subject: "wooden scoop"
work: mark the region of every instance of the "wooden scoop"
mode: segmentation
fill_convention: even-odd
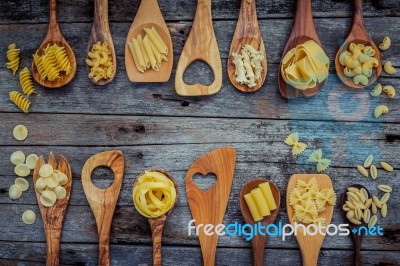
[[[362,226],[366,226],[362,219],[360,225],[356,225],[349,221],[349,220],[346,216],[347,212],[343,210],[342,206],[346,203],[347,197],[347,188],[346,190],[342,196],[342,203],[341,208],[345,221],[349,224],[349,228],[354,244],[354,255],[355,253],[354,264],[356,266],[360,266],[362,265],[361,252],[361,248],[362,234],[356,234],[351,230],[355,229],[357,230]],[[359,184],[355,184],[348,187],[353,187],[359,189],[364,188],[367,192],[370,197],[370,193],[367,188]]]
[[[250,92],[258,90],[263,84],[265,80],[267,73],[267,62],[265,49],[262,37],[259,28],[257,20],[255,0],[242,0],[241,5],[239,16],[234,35],[231,44],[227,67],[228,71],[228,76],[232,84],[239,90],[246,92]],[[244,84],[241,84],[236,81],[235,66],[233,63],[233,53],[240,53],[242,48],[245,44],[251,44],[255,49],[264,53],[265,58],[262,62],[263,71],[262,71],[260,79],[257,81],[256,86],[250,88]]]
[[[59,88],[71,82],[75,75],[77,66],[76,63],[76,59],[72,49],[62,35],[59,26],[57,18],[57,11],[56,0],[50,0],[50,16],[47,34],[38,49],[40,54],[44,51],[48,44],[56,44],[64,47],[72,68],[69,74],[67,76],[63,71],[60,77],[53,81],[45,80],[46,81],[41,80],[39,73],[33,61],[32,66],[32,74],[35,81],[45,87],[50,88]]]
[[[288,40],[283,52],[282,58],[286,55],[288,51],[292,49],[298,45],[303,43],[309,40],[313,40],[322,47],[321,42],[317,34],[313,20],[312,13],[312,9],[311,0],[297,0],[297,4],[295,17],[291,32]],[[304,90],[299,90],[287,84],[283,78],[281,73],[281,69],[282,61],[281,61],[278,78],[278,84],[279,90],[282,96],[286,98],[309,97],[317,94],[323,87],[326,83],[327,79],[325,79],[322,83],[318,83],[315,88]]]
[[[173,47],[170,34],[159,7],[157,0],[142,0],[134,20],[129,30],[125,46],[125,64],[128,77],[131,82],[165,82],[169,80],[171,74],[173,63]],[[159,71],[152,70],[151,68],[143,73],[139,72],[136,67],[127,42],[134,38],[141,34],[143,38],[145,34],[144,28],[150,28],[154,27],[165,43],[168,49],[167,61],[162,61],[161,66]]]
[[[354,0],[354,9],[353,24],[350,32],[347,38],[336,54],[335,63],[336,70],[339,77],[343,83],[350,87],[359,89],[370,85],[375,82],[380,75],[382,70],[381,56],[379,50],[367,32],[364,21],[363,14],[363,0]],[[368,85],[365,86],[361,84],[354,84],[353,79],[345,76],[343,72],[344,68],[339,62],[339,58],[342,52],[346,51],[351,43],[362,44],[371,46],[375,51],[374,57],[378,60],[379,66],[373,69],[372,75],[369,79]]]
[[[240,193],[240,208],[245,221],[248,224],[256,224],[260,222],[263,226],[267,226],[273,223],[279,211],[280,203],[280,193],[278,187],[273,183],[267,180],[263,179],[257,179],[247,183],[242,189]],[[243,196],[249,193],[254,189],[258,187],[261,183],[269,182],[277,207],[277,209],[272,211],[270,215],[265,217],[262,221],[257,222],[253,220],[251,213],[245,200]],[[253,266],[260,266],[264,265],[264,253],[266,240],[269,238],[267,234],[264,236],[260,234],[256,234],[251,240],[253,253]]]
[[[97,226],[99,237],[99,256],[98,265],[110,265],[109,245],[110,231],[112,220],[122,183],[124,168],[124,158],[121,151],[117,150],[108,151],[102,152],[91,157],[87,160],[82,170],[82,183],[85,194],[91,208],[94,214]],[[91,176],[93,170],[100,166],[104,166],[108,167],[113,171],[115,179],[112,185],[105,189],[99,189],[92,183]]]
[[[235,149],[230,147],[224,147],[215,150],[204,155],[195,161],[190,167],[186,176],[186,187],[188,200],[191,213],[196,225],[203,224],[211,224],[215,226],[222,223],[228,202],[229,196],[231,189],[235,167],[236,155]],[[215,259],[218,236],[216,233],[211,236],[206,236],[203,230],[199,230],[199,239],[202,252],[203,260],[205,266],[210,266],[215,264]],[[206,191],[201,190],[193,181],[193,175],[198,174],[206,175],[213,172],[217,177],[216,182]]]
[[[175,80],[175,89],[178,94],[184,96],[198,96],[215,94],[219,91],[222,85],[222,66],[218,47],[213,28],[211,12],[211,0],[198,0],[196,12],[192,28],[183,49],[177,66]],[[209,65],[213,72],[214,76],[214,80],[212,84],[208,86],[203,85],[198,83],[190,85],[185,83],[183,79],[183,75],[187,67],[196,60],[202,61]]]
[[[59,265],[59,256],[61,235],[63,222],[66,212],[70,196],[72,184],[72,173],[68,162],[64,156],[60,155],[58,164],[56,161],[53,153],[50,152],[48,160],[48,164],[52,165],[54,170],[58,170],[65,174],[68,178],[67,183],[63,186],[66,190],[66,198],[59,200],[51,207],[45,207],[40,200],[41,194],[36,188],[35,191],[44,226],[46,237],[47,251],[46,266]],[[35,184],[40,177],[39,172],[40,167],[45,164],[44,157],[41,155],[36,164],[33,174],[33,183]]]
[[[152,234],[153,246],[153,265],[156,266],[161,266],[162,264],[162,258],[161,245],[162,235],[164,224],[168,216],[171,212],[173,208],[173,206],[168,212],[163,215],[159,217],[153,218],[149,218],[147,219],[150,225]],[[176,198],[174,204],[174,206],[178,198],[178,187],[176,182],[172,176],[168,173],[162,170],[147,170],[150,172],[158,172],[163,174],[167,176],[174,184],[176,192]],[[137,180],[136,180],[133,187],[135,187]],[[141,176],[145,173],[143,173],[138,176]]]
[[[94,21],[92,27],[90,36],[87,48],[87,52],[85,56],[87,57],[87,53],[92,49],[93,45],[99,41],[102,43],[107,43],[112,55],[108,55],[112,57],[113,69],[112,78],[102,79],[96,82],[92,79],[89,80],[98,85],[104,85],[110,83],[114,79],[116,72],[117,67],[115,51],[113,42],[109,26],[108,13],[108,0],[95,0],[94,17]],[[89,73],[91,68],[87,66]]]
[[[303,266],[313,266],[317,265],[319,253],[325,236],[320,234],[312,235],[305,235],[304,237],[304,232],[302,228],[298,228],[297,234],[296,238],[301,251],[302,256]],[[294,225],[293,217],[294,213],[294,209],[289,203],[289,196],[292,191],[296,186],[298,180],[303,180],[307,182],[313,177],[317,178],[318,185],[320,190],[327,188],[333,188],[331,180],[329,176],[324,174],[295,174],[290,178],[287,189],[286,202],[287,211],[290,223]],[[319,217],[326,218],[326,224],[330,224],[332,218],[334,206],[328,205],[327,203],[325,212],[319,213]]]

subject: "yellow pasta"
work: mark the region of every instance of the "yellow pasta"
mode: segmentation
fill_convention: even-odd
[[[109,48],[107,43],[101,43],[100,41],[92,45],[91,49],[88,53],[88,58],[85,59],[86,63],[91,69],[87,76],[95,82],[97,82],[103,79],[108,79],[113,77],[115,68],[112,60],[111,51]]]
[[[276,203],[269,183],[267,182],[260,184],[259,187],[265,199],[266,199],[269,210],[272,211],[277,209]]]
[[[19,74],[19,79],[21,87],[23,92],[28,96],[34,93],[36,93],[36,91],[33,85],[33,84],[30,71],[29,70],[26,66]]]
[[[12,102],[20,109],[25,113],[27,113],[29,112],[29,108],[31,104],[31,102],[20,93],[16,91],[12,91],[10,92],[9,93],[9,97]]]
[[[46,71],[44,69],[42,62],[42,57],[38,55],[38,50],[33,56],[34,63],[38,71],[39,75],[41,79],[41,80],[45,80],[47,77]]]
[[[244,198],[249,209],[251,214],[254,221],[259,221],[263,219],[263,217],[260,213],[253,198],[251,194],[250,193],[245,195],[244,194]]]
[[[154,54],[150,44],[150,41],[147,35],[143,38],[143,44],[147,54],[149,58],[150,64],[152,69],[156,71],[159,71],[159,68]]]
[[[376,107],[374,111],[374,115],[376,119],[377,118],[383,114],[385,114],[389,112],[389,110],[387,106],[383,105],[380,105]]]
[[[390,97],[391,98],[395,98],[396,92],[393,86],[388,86],[390,85],[383,87],[383,92],[387,94],[389,98]]]
[[[162,54],[161,53],[167,54],[168,49],[167,48],[165,44],[162,40],[161,37],[156,35],[158,33],[155,33],[156,31],[153,26],[153,28],[152,29],[146,28],[144,28],[144,30],[149,37],[151,41],[155,47],[158,52],[158,53]],[[161,43],[160,41],[161,39]]]
[[[377,97],[375,96],[379,96],[382,92],[382,86],[379,82],[370,93],[371,95]]]
[[[391,44],[391,39],[387,36],[385,36],[383,40],[382,39],[382,43],[379,46],[380,49],[384,51],[388,49],[389,49],[389,48]]]
[[[8,50],[6,55],[8,60],[7,65],[6,63],[8,69],[9,69],[13,72],[13,76],[16,73],[19,67],[19,65],[20,57],[19,59],[20,49],[17,48],[15,43],[8,45]]]
[[[71,65],[64,47],[60,46],[57,46],[55,43],[52,47],[54,50],[54,55],[56,59],[57,63],[60,68],[61,71],[65,71],[66,75],[67,75],[70,73],[71,69]]]
[[[260,188],[257,187],[251,191],[251,195],[256,204],[257,207],[259,211],[262,216],[266,216],[270,215],[270,210],[269,210],[267,202],[262,193],[260,189]]]
[[[287,145],[292,146],[292,154],[294,155],[298,155],[305,151],[307,147],[307,145],[301,142],[299,142],[299,134],[296,132],[292,133],[283,141],[287,144]]]
[[[315,163],[316,163],[317,171],[317,172],[321,172],[326,170],[329,166],[331,161],[328,159],[322,158],[322,151],[323,150],[319,149],[315,151],[309,156],[308,162]]]

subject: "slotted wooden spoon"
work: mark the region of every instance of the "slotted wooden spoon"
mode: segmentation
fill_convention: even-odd
[[[227,68],[228,72],[228,76],[233,86],[239,90],[246,92],[250,92],[258,90],[263,84],[265,80],[267,73],[267,58],[265,50],[264,44],[258,24],[256,12],[256,5],[255,0],[242,0],[241,5],[239,16],[234,35],[231,44]],[[257,81],[255,86],[250,88],[244,84],[241,84],[236,81],[235,66],[233,63],[233,53],[240,53],[242,47],[247,44],[251,44],[255,49],[264,53],[265,58],[262,62],[263,70],[260,79]]]
[[[52,165],[53,169],[58,170],[65,174],[68,178],[67,183],[63,186],[66,190],[66,198],[59,200],[51,207],[45,207],[40,201],[41,194],[36,188],[35,191],[44,226],[46,237],[47,250],[46,265],[48,266],[59,265],[60,241],[61,239],[62,227],[69,201],[72,185],[72,174],[69,163],[64,156],[60,155],[57,164],[54,155],[51,151],[48,160],[48,164]],[[45,164],[44,157],[40,156],[36,164],[33,174],[33,183],[35,184],[40,177],[39,172],[40,167]]]
[[[164,224],[168,216],[171,212],[173,208],[173,206],[168,212],[163,215],[159,217],[153,218],[149,218],[147,219],[150,225],[152,234],[153,246],[153,265],[156,266],[161,266],[162,264],[162,254],[161,249],[162,235]],[[169,178],[173,183],[175,187],[176,193],[176,198],[174,204],[174,206],[178,198],[178,188],[177,184],[175,180],[169,173],[162,170],[157,170],[153,169],[147,171],[152,172],[158,172],[163,174]],[[134,188],[137,182],[137,178],[133,186]],[[145,173],[143,173],[138,176],[141,176]]]
[[[280,193],[278,187],[273,183],[265,179],[257,179],[247,183],[242,189],[240,193],[240,208],[246,224],[256,224],[260,222],[263,226],[267,226],[273,223],[279,211],[280,203]],[[265,217],[259,222],[255,222],[252,217],[251,213],[243,196],[249,193],[254,189],[258,187],[261,183],[269,182],[277,207],[277,209],[272,211],[270,215]],[[260,266],[264,265],[264,257],[265,245],[268,238],[267,234],[264,236],[260,234],[255,234],[251,240],[253,255],[253,266]]]
[[[215,94],[221,89],[222,83],[222,68],[220,55],[213,28],[211,12],[211,0],[198,0],[196,12],[193,24],[190,32],[183,49],[177,66],[175,80],[175,89],[178,94],[184,96],[198,96]],[[183,79],[183,76],[185,71],[189,65],[198,60],[202,61],[210,66],[214,76],[214,80],[211,85],[195,84],[186,84]]]
[[[121,151],[117,150],[112,150],[108,151],[102,152],[91,157],[87,160],[82,170],[82,183],[84,192],[95,217],[99,238],[99,256],[98,265],[110,265],[109,245],[110,231],[112,220],[119,195],[122,183],[124,171],[124,158]],[[111,169],[114,174],[114,181],[112,185],[105,189],[100,189],[93,184],[91,178],[92,171],[98,166],[105,166]]]
[[[125,48],[125,64],[128,77],[131,82],[165,82],[169,80],[172,71],[173,61],[173,47],[170,34],[159,7],[157,0],[142,0],[136,15],[128,33]],[[152,70],[151,68],[143,73],[139,72],[136,67],[127,42],[141,34],[143,38],[145,34],[144,29],[154,27],[165,43],[168,49],[167,60],[169,61],[163,61],[159,71]]]
[[[45,80],[41,80],[38,70],[33,61],[32,66],[32,74],[35,81],[45,87],[50,88],[59,88],[71,82],[75,75],[77,66],[75,56],[73,50],[63,36],[60,30],[57,18],[57,9],[56,0],[50,0],[50,16],[49,20],[48,31],[43,41],[38,49],[40,55],[43,53],[48,44],[56,44],[65,47],[65,50],[71,65],[71,71],[67,76],[63,71],[60,77],[53,81]]]
[[[371,37],[367,32],[364,21],[363,14],[363,0],[354,0],[354,11],[353,22],[351,30],[348,36],[338,51],[336,55],[335,62],[336,71],[338,75],[342,82],[348,86],[353,88],[360,89],[370,85],[375,82],[380,75],[382,71],[381,56],[379,50],[373,41]],[[346,51],[351,43],[362,44],[371,46],[375,51],[374,57],[378,60],[380,66],[373,68],[373,72],[371,77],[369,77],[369,83],[365,86],[361,84],[354,84],[353,79],[345,76],[343,72],[344,68],[339,62],[339,58],[342,52]]]
[[[322,47],[321,42],[317,34],[313,20],[312,13],[312,0],[297,0],[296,12],[291,32],[289,38],[282,54],[282,59],[286,54],[287,52],[298,45],[303,43],[309,40],[313,40]],[[314,88],[305,90],[299,90],[293,87],[286,83],[282,76],[280,69],[281,69],[282,61],[279,68],[278,83],[278,87],[280,92],[282,96],[286,98],[307,97],[313,96],[317,94],[323,87],[326,83],[327,79],[325,79],[322,83],[318,83]]]
[[[112,61],[113,65],[113,70],[112,77],[105,79],[101,79],[96,82],[91,78],[90,80],[94,83],[98,85],[104,85],[110,83],[114,79],[116,72],[117,67],[115,51],[113,42],[109,26],[108,13],[108,0],[95,0],[94,3],[95,8],[94,9],[94,21],[92,27],[90,36],[87,48],[87,52],[91,51],[93,45],[99,41],[102,43],[107,43],[109,48],[111,52]],[[88,65],[87,69],[90,73],[90,68]]]
[[[304,235],[303,229],[299,226],[297,233],[296,238],[301,251],[302,256],[303,266],[317,266],[318,258],[321,247],[324,240],[325,236],[320,234],[312,235]],[[329,176],[324,174],[296,174],[291,176],[287,187],[286,202],[287,211],[289,220],[292,225],[294,225],[293,217],[294,213],[294,209],[289,203],[289,196],[292,191],[296,186],[297,180],[303,180],[307,182],[313,177],[315,177],[317,181],[320,190],[328,188],[333,188],[331,180]],[[326,206],[326,210],[320,213],[318,217],[325,218],[326,220],[326,224],[330,224],[331,222],[334,207],[327,204]]]

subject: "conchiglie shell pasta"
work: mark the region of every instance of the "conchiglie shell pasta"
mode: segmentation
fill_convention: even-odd
[[[22,194],[22,190],[19,186],[14,184],[14,185],[11,186],[9,190],[9,197],[14,200],[20,198]]]
[[[30,174],[30,170],[31,170],[26,164],[22,163],[18,165],[16,165],[14,170],[15,174],[21,177],[25,177],[29,175]]]
[[[23,152],[21,151],[16,151],[11,155],[10,160],[12,164],[17,165],[23,163],[25,160],[25,156]]]
[[[15,185],[18,185],[20,187],[22,191],[26,191],[29,187],[29,185],[28,181],[24,178],[18,177],[20,178],[16,178],[15,181]]]
[[[40,200],[41,204],[46,207],[50,207],[54,205],[56,202],[57,198],[56,193],[50,190],[44,190],[41,195]]]

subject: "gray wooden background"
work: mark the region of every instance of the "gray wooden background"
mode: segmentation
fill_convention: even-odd
[[[78,72],[73,82],[61,90],[49,90],[37,86],[38,93],[32,97],[31,114],[23,114],[8,100],[8,91],[20,88],[18,81],[5,66],[7,45],[14,42],[21,48],[21,67],[31,66],[31,57],[47,31],[48,1],[30,0],[0,1],[0,128],[0,265],[41,265],[45,263],[46,248],[42,222],[34,195],[31,177],[27,179],[32,187],[18,200],[13,201],[8,198],[8,188],[13,184],[15,176],[9,158],[13,151],[20,150],[26,153],[47,154],[51,151],[65,155],[70,161],[73,173],[73,190],[62,236],[61,264],[96,265],[98,252],[96,224],[82,189],[80,177],[83,164],[93,154],[110,149],[121,149],[125,155],[126,167],[123,186],[114,218],[111,235],[111,259],[113,265],[152,265],[152,255],[150,229],[145,219],[135,211],[130,194],[133,183],[139,173],[150,168],[162,168],[172,173],[179,185],[179,200],[165,227],[163,242],[163,261],[165,265],[200,265],[202,261],[198,238],[187,235],[187,224],[191,219],[185,191],[185,174],[191,163],[202,154],[224,145],[234,146],[237,151],[237,163],[233,185],[224,223],[243,222],[239,209],[238,198],[242,186],[248,181],[257,177],[269,178],[280,187],[284,204],[288,178],[295,173],[315,173],[315,168],[306,161],[313,148],[322,148],[325,156],[332,160],[332,166],[325,172],[332,177],[335,190],[339,196],[349,184],[362,183],[374,193],[378,192],[376,186],[382,183],[392,185],[394,189],[389,205],[388,217],[378,222],[384,229],[384,236],[364,237],[362,250],[365,265],[400,265],[399,169],[400,161],[400,112],[398,96],[394,99],[369,97],[368,90],[355,91],[340,84],[332,66],[328,84],[320,94],[310,99],[284,100],[277,91],[277,74],[280,57],[292,23],[295,0],[271,0],[257,1],[257,11],[268,57],[268,76],[262,89],[254,93],[246,94],[235,90],[226,77],[226,61],[241,1],[214,0],[212,4],[215,29],[224,69],[223,86],[219,93],[210,97],[187,98],[178,96],[174,90],[174,72],[169,82],[162,84],[133,84],[128,81],[124,66],[124,47],[126,35],[139,5],[139,0],[110,0],[109,13],[118,62],[117,76],[110,85],[103,87],[95,86],[89,81],[84,63],[85,52],[93,17],[93,1],[75,0],[60,0],[58,8],[62,31],[74,50],[78,63]],[[386,34],[392,38],[392,47],[382,54],[383,60],[391,60],[398,71],[393,77],[383,73],[379,81],[385,85],[392,85],[400,91],[400,2],[396,0],[366,0],[364,7],[366,26],[377,44]],[[352,0],[313,0],[313,8],[316,26],[325,50],[332,62],[339,45],[348,32],[352,14]],[[176,64],[191,26],[196,4],[195,0],[160,0],[160,6],[172,34]],[[219,238],[217,254],[217,265],[250,265],[252,261],[250,244],[241,236]],[[265,258],[265,265],[301,265],[301,256],[295,239],[291,237],[285,241],[273,236],[268,240]],[[351,265],[353,258],[351,238],[335,236],[325,238],[319,259],[320,265]],[[378,159],[390,162],[397,169],[392,173],[387,173],[378,168],[379,178],[375,181],[362,177],[354,166],[360,163],[371,153]],[[310,148],[300,157],[293,157],[283,141],[290,131],[297,131]],[[210,82],[212,75],[203,63],[188,70],[185,76],[188,82]],[[16,124],[26,124],[30,133],[27,140],[20,142],[13,139],[12,130]],[[99,170],[94,173],[95,183],[104,187],[113,182],[107,170]],[[26,209],[33,209],[38,217],[36,223],[28,226],[22,223],[21,216]],[[378,103],[386,104],[391,111],[378,120],[373,117],[373,110]],[[283,203],[276,221],[288,222],[285,207]],[[344,221],[337,205],[332,222],[338,224]],[[209,179],[199,186],[210,186]]]

